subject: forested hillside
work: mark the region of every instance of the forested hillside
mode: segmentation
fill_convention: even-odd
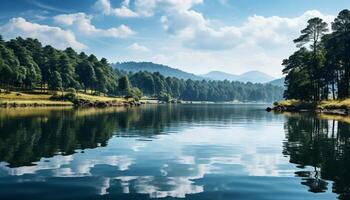
[[[64,91],[72,88],[83,91],[89,90],[96,95],[103,94],[114,95],[130,95],[136,98],[140,98],[142,94],[164,100],[169,100],[173,98],[191,101],[230,101],[234,100],[243,101],[253,101],[270,102],[282,99],[283,88],[267,84],[258,84],[224,81],[213,81],[184,79],[180,79],[170,76],[166,77],[157,72],[153,73],[149,72],[142,72],[132,73],[119,70],[114,70],[104,57],[99,60],[93,55],[87,55],[83,52],[79,53],[70,48],[63,50],[56,49],[51,46],[44,46],[36,39],[24,39],[19,37],[6,42],[0,38],[0,87],[7,90],[28,90],[39,89],[43,91],[51,90],[56,91]]]
[[[120,63],[116,63],[112,64],[112,67],[129,72],[131,72],[136,73],[141,71],[154,72],[158,72],[163,75],[169,77],[174,77],[187,80],[188,79],[196,80],[200,80],[204,79],[204,78],[191,73],[186,72],[178,69],[172,68],[168,66],[154,63],[150,62],[124,62]]]
[[[51,90],[60,90],[70,88],[89,89],[106,93],[117,93],[117,75],[110,66],[105,58],[99,60],[93,55],[87,55],[83,52],[78,54],[72,48],[68,48],[64,51],[58,50],[50,46],[44,46],[36,39],[23,39],[19,37],[6,42],[0,38],[0,82],[2,87],[8,89],[22,89],[47,88]]]
[[[149,96],[161,96],[165,99],[167,95],[179,99],[193,101],[230,101],[234,100],[245,101],[252,101],[271,102],[282,99],[283,87],[274,86],[270,84],[259,84],[224,81],[208,81],[204,80],[200,81],[195,81],[190,79],[186,80],[180,79],[173,77],[166,77],[157,72],[156,73],[144,72],[140,72],[130,75],[130,80],[133,86],[140,88],[143,93]]]
[[[212,71],[208,73],[201,76],[212,80],[222,80],[236,81],[243,82],[262,83],[267,83],[273,80],[274,78],[262,72],[258,71],[249,71],[239,75],[227,73],[219,71]]]

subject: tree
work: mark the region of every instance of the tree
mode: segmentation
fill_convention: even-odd
[[[84,86],[84,90],[86,93],[87,89],[88,88],[92,88],[92,87],[96,80],[95,72],[93,67],[89,61],[85,60],[84,60],[78,64],[77,68],[77,72],[79,79],[83,85]]]
[[[7,65],[2,62],[2,60],[0,60],[0,83],[8,89],[9,89],[9,87],[11,83],[13,75],[13,72],[11,68]]]
[[[346,9],[347,10],[342,10],[332,24],[332,28],[333,32],[332,34],[334,39],[333,38],[332,42],[337,45],[336,50],[338,54],[338,58],[340,62],[340,68],[342,68],[343,72],[345,73],[341,74],[340,84],[341,86],[339,92],[339,97],[341,98],[348,97],[350,94],[349,79],[350,81],[350,11]]]
[[[118,88],[119,92],[123,95],[126,95],[130,87],[130,83],[129,80],[127,76],[125,76],[121,77],[118,81]]]
[[[77,83],[74,76],[75,74],[75,70],[69,59],[69,58],[64,52],[59,58],[59,71],[61,75],[62,78],[63,88],[67,89],[67,88],[71,87],[76,88],[78,84]]]
[[[312,55],[312,64],[308,70],[309,75],[313,82],[314,100],[316,101],[320,100],[321,94],[320,89],[321,91],[322,83],[321,77],[319,72],[323,69],[320,69],[323,67],[322,58],[319,45],[322,37],[328,30],[327,26],[328,27],[327,23],[322,20],[321,18],[316,17],[309,20],[308,19],[308,24],[306,28],[301,31],[301,36],[293,41],[297,44],[297,47],[301,47],[307,44],[311,43]]]
[[[128,89],[127,95],[130,96],[137,101],[139,101],[141,98],[143,94],[141,90],[140,89],[135,87],[132,87]]]
[[[62,85],[62,81],[61,74],[59,72],[55,71],[54,71],[51,76],[49,86],[50,84],[50,89],[53,90],[60,90],[60,92],[63,88]]]

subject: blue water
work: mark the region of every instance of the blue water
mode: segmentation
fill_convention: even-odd
[[[0,199],[70,199],[151,199],[155,198],[174,199],[246,199],[263,200],[333,199],[349,197],[349,173],[345,170],[350,166],[349,159],[345,154],[349,151],[349,139],[346,135],[350,125],[332,120],[323,120],[311,115],[280,115],[264,112],[265,105],[211,105],[148,105],[137,108],[110,108],[105,110],[43,109],[29,109],[21,114],[15,109],[0,109]]]

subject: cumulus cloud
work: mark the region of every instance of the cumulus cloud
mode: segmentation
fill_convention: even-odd
[[[134,43],[126,48],[129,50],[141,52],[147,52],[150,50],[145,46],[141,45],[137,43]]]
[[[201,0],[183,0],[179,1],[173,0],[136,0],[131,3],[129,0],[124,0],[116,9],[112,6],[110,0],[96,0],[95,8],[99,10],[104,14],[109,15],[114,15],[120,17],[146,17],[153,16],[157,11],[161,16],[161,22],[162,26],[166,32],[181,39],[186,47],[198,49],[220,50],[225,49],[230,49],[235,47],[239,44],[245,43],[267,47],[274,45],[284,45],[291,41],[299,34],[299,30],[303,28],[306,24],[307,20],[313,17],[319,17],[324,19],[325,21],[330,22],[334,19],[334,16],[328,15],[324,15],[316,10],[307,11],[300,16],[292,18],[288,18],[276,16],[268,17],[256,15],[250,16],[241,25],[235,26],[216,26],[211,20],[204,17],[202,13],[194,10],[193,7],[204,2]],[[226,1],[218,0],[222,4],[228,3]]]
[[[281,45],[286,44],[292,40],[299,34],[299,30],[306,26],[307,20],[313,17],[318,17],[322,18],[327,22],[331,22],[335,16],[325,15],[316,10],[308,11],[302,15],[294,18],[286,18],[275,16],[269,17],[259,16],[257,15],[251,16],[240,26],[222,26],[218,28],[214,28],[211,21],[207,19],[200,13],[190,8],[192,7],[184,7],[181,9],[174,10],[171,12],[165,13],[161,18],[161,22],[165,31],[182,39],[185,46],[193,48],[219,50],[233,48],[240,43],[249,43],[262,46],[269,45]]]
[[[101,37],[108,37],[125,38],[127,37],[135,34],[136,33],[127,26],[123,24],[118,27],[115,27],[107,29],[100,29],[95,27],[91,22],[91,21],[93,17],[84,13],[80,12],[81,13],[68,14],[64,14],[58,15],[54,17],[54,21],[58,24],[73,28],[73,30],[85,35]]]
[[[113,8],[109,0],[98,0],[95,4],[95,6],[94,6],[97,11],[101,11],[103,14],[108,15],[113,15],[121,17],[138,17],[141,15],[138,13],[133,11],[129,8],[129,4],[130,4],[129,0],[124,0],[119,8]]]
[[[32,23],[23,18],[19,17],[17,18],[13,18],[9,20],[6,24],[0,27],[0,31],[4,38],[9,39],[14,38],[20,36],[25,38],[30,37],[39,39],[43,44],[47,45],[51,45],[57,48],[63,49],[69,47],[76,48],[74,49],[80,50],[86,48],[85,45],[77,41],[74,34],[70,31],[61,29],[62,28],[45,25],[38,24],[36,23]]]
[[[311,10],[306,12],[300,16],[292,18],[285,18],[276,16],[268,17],[258,16],[256,15],[249,17],[242,27],[238,28],[247,36],[246,38],[251,40],[258,44],[260,44],[268,42],[274,44],[287,44],[298,36],[301,29],[303,29],[306,25],[308,20],[314,17],[319,17],[321,18],[330,24],[334,20],[334,16],[330,15],[324,15],[316,10]]]
[[[182,1],[174,0],[135,0],[134,4],[130,5],[130,0],[125,0],[121,3],[120,7],[113,8],[109,0],[97,0],[94,6],[96,10],[101,12],[106,15],[114,15],[120,17],[150,17],[154,15],[156,11],[162,12],[163,11],[188,9],[192,7],[193,5],[203,3],[203,0],[180,0]]]

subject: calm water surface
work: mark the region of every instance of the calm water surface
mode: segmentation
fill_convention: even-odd
[[[350,199],[350,127],[347,123],[330,119],[321,119],[311,115],[279,115],[264,112],[264,105],[183,105],[165,106],[150,105],[131,109],[120,108],[76,110],[72,109],[0,109],[0,199],[41,199],[77,200],[82,199],[154,199],[158,198],[171,199],[183,198],[190,199],[226,200],[230,199],[279,200],[318,199]]]

